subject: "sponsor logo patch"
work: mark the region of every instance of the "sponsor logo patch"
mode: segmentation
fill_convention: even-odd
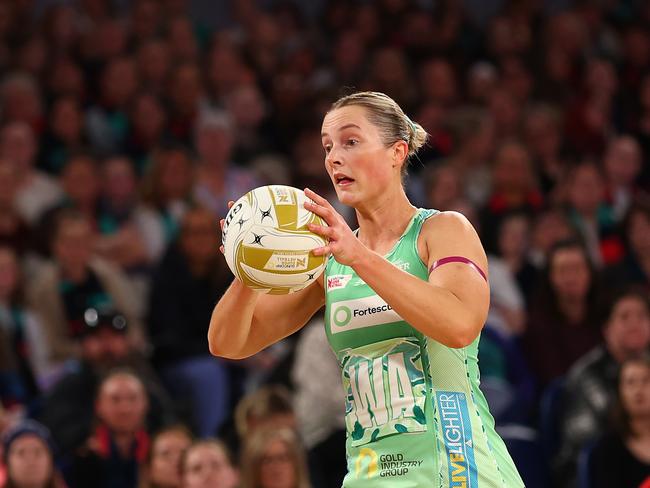
[[[348,275],[334,275],[327,277],[327,290],[328,292],[333,290],[345,288],[353,276],[350,274]]]
[[[403,319],[382,299],[376,295],[373,296],[352,300],[336,302],[330,307],[330,328],[332,334],[356,329],[402,321]]]

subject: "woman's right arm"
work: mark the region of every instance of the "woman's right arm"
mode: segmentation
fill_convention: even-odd
[[[316,282],[301,291],[285,295],[269,295],[257,292],[247,287],[236,278],[213,310],[208,333],[209,350],[213,355],[234,359],[241,359],[252,355],[295,332],[305,325],[308,321],[324,304],[323,274]]]

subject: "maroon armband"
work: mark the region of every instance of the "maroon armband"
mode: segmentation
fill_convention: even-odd
[[[477,271],[483,278],[487,283],[487,277],[483,270],[471,260],[465,257],[461,256],[448,256],[435,261],[429,269],[429,275],[435,269],[445,264],[457,262],[469,265],[471,267]]]

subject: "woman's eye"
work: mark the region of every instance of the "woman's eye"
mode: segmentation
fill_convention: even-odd
[[[327,145],[328,146],[324,146],[325,153],[328,154],[331,150],[331,146]]]
[[[354,139],[348,139],[347,142],[347,144],[353,146],[357,144],[358,144],[358,140]]]

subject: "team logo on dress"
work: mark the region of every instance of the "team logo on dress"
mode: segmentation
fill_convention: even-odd
[[[378,466],[378,457],[376,452],[369,448],[365,447],[360,450],[355,463],[355,474],[356,478],[371,478],[377,474]]]
[[[327,277],[327,292],[337,289],[341,289],[345,287],[351,279],[353,275],[350,274],[346,275],[334,275]]]

